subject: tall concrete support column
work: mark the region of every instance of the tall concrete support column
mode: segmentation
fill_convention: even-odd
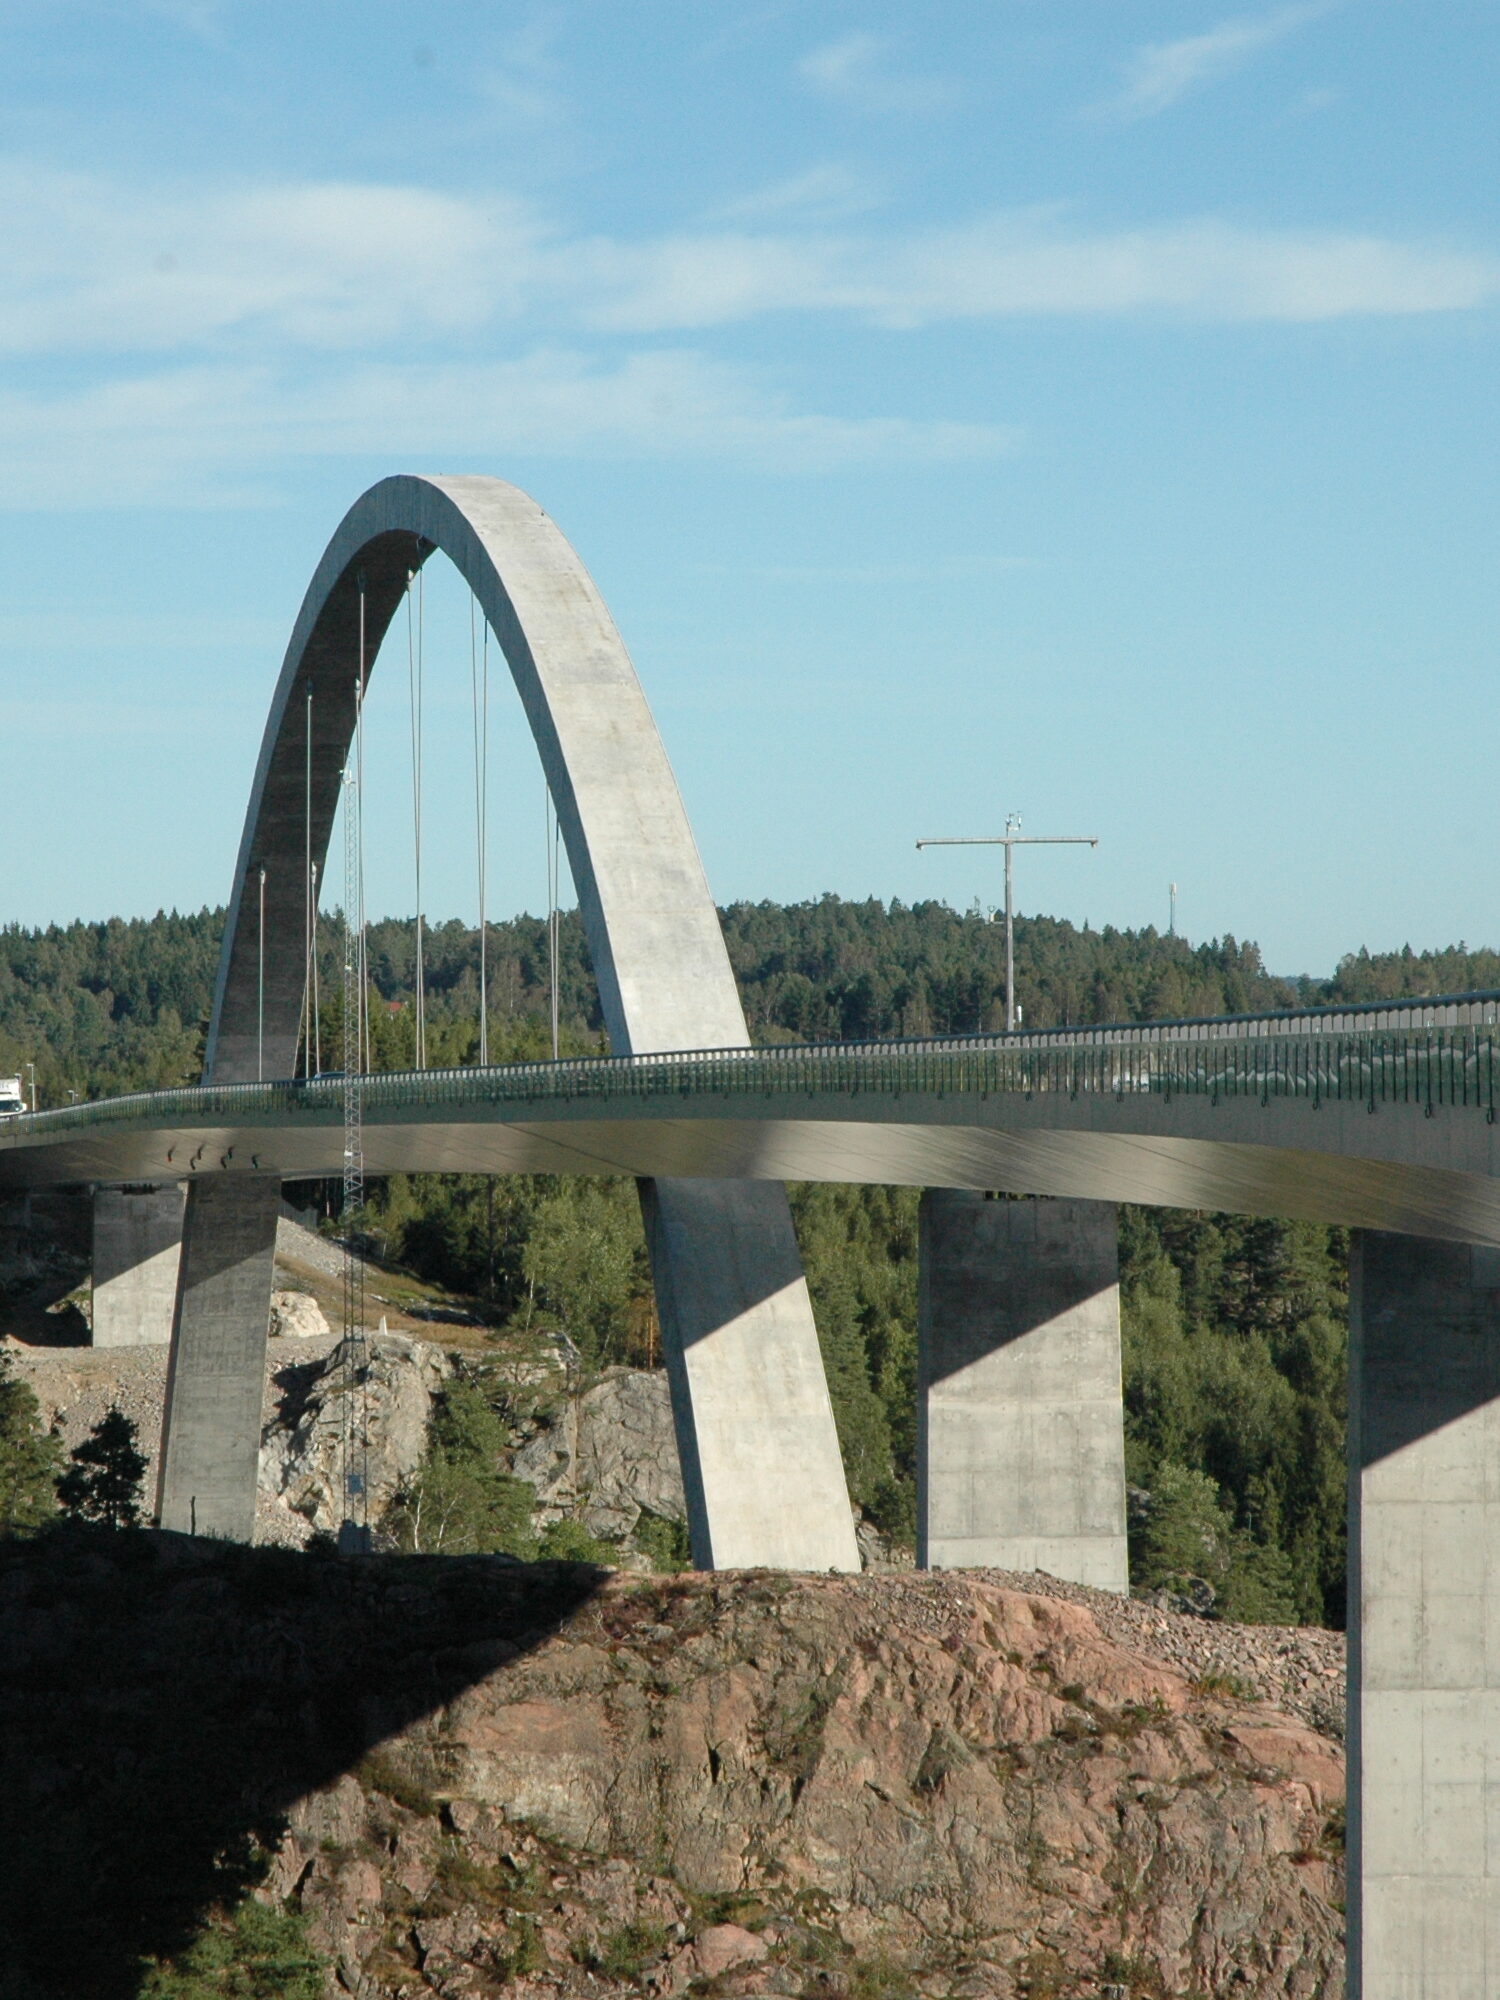
[[[167,1343],[171,1338],[183,1225],[184,1191],[180,1184],[95,1188],[92,1207],[92,1346],[115,1347]]]
[[[1500,1990],[1500,1250],[1364,1231],[1354,1237],[1351,1262],[1348,1895],[1350,2000],[1491,2000]]]
[[[920,1209],[918,1436],[918,1563],[929,1568],[992,1566],[1017,1570],[1043,1569],[1060,1578],[1123,1593],[1128,1589],[1116,1206],[1084,1200],[1005,1200],[961,1190],[928,1190]]]
[[[698,1568],[750,1567],[858,1570],[860,1563],[829,1393],[785,1191],[779,1183],[658,1180],[640,1183],[687,1503],[693,1560]]]
[[[157,1499],[161,1527],[249,1543],[254,1529],[269,1308],[281,1191],[278,1175],[222,1174],[192,1182],[188,1192],[164,1416]]]

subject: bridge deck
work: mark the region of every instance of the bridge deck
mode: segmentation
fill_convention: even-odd
[[[1488,1017],[1465,1025],[1424,1025],[1301,1032],[1299,1017],[1277,1016],[1278,1030],[1232,1037],[1098,1030],[955,1040],[742,1048],[478,1068],[377,1073],[361,1079],[369,1171],[613,1172],[719,1178],[855,1180],[995,1188],[1292,1215],[1483,1242],[1500,1242],[1500,1031]],[[177,1178],[207,1172],[276,1169],[286,1178],[339,1172],[342,1162],[342,1078],[330,1077],[140,1093],[16,1118],[0,1126],[0,1185]],[[1492,996],[1435,1006],[1495,1014]]]

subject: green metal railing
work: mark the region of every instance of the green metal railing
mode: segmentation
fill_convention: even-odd
[[[513,1116],[554,1104],[589,1102],[603,1112],[670,1100],[796,1100],[918,1095],[933,1098],[1141,1097],[1346,1103],[1480,1112],[1494,1123],[1500,1082],[1499,1029],[1486,1023],[1469,1027],[1202,1040],[1157,1038],[1113,1041],[1010,1038],[809,1045],[592,1058],[501,1067],[376,1073],[361,1079],[364,1115],[487,1108]],[[342,1116],[342,1078],[202,1086],[130,1095],[13,1118],[0,1125],[0,1149],[123,1126],[268,1125],[335,1122]]]

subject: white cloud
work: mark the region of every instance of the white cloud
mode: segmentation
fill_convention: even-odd
[[[1328,0],[1313,0],[1313,4],[1286,6],[1264,16],[1227,19],[1205,32],[1141,49],[1127,66],[1124,88],[1111,107],[1122,116],[1135,119],[1156,115],[1196,90],[1232,74],[1261,51],[1288,36],[1314,18],[1328,11]]]
[[[1060,207],[1002,212],[939,228],[882,230],[830,226],[806,209],[854,191],[839,169],[819,169],[748,198],[766,226],[729,221],[658,237],[571,237],[503,194],[472,199],[411,187],[331,182],[167,193],[13,164],[0,163],[0,351],[18,357],[171,355],[182,361],[278,365],[291,355],[416,353],[440,359],[576,338],[579,329],[654,336],[735,323],[768,313],[842,314],[893,327],[1026,315],[1169,314],[1200,319],[1291,321],[1471,309],[1500,291],[1500,262],[1475,251],[1351,232],[1256,229],[1206,218],[1125,229],[1088,229]]]
[[[773,313],[852,317],[891,329],[1041,315],[1291,322],[1470,309],[1500,294],[1500,261],[1468,250],[1344,232],[1256,230],[1208,218],[1132,229],[1089,229],[1061,208],[1003,212],[936,229],[841,228],[808,215],[854,191],[839,169],[817,169],[749,198],[767,219],[761,227],[727,221],[678,235],[574,238],[503,194],[473,200],[420,188],[336,182],[168,191],[0,162],[0,351],[10,356],[9,388],[0,398],[0,474],[6,491],[34,505],[261,499],[273,492],[277,467],[313,454],[456,462],[509,454],[699,456],[786,468],[995,455],[1015,443],[1005,424],[832,414],[793,405],[770,377],[678,345],[684,334]]]
[[[417,188],[353,183],[301,183],[189,194],[141,188],[14,163],[0,166],[0,351],[179,349],[224,336],[334,348],[463,332],[504,312],[513,281],[524,281],[536,231],[519,205],[498,198],[478,203]]]
[[[1473,253],[1351,233],[1254,230],[1210,220],[1099,232],[1070,227],[1057,210],[1005,214],[904,236],[703,233],[634,245],[602,242],[578,247],[579,308],[593,323],[618,331],[651,332],[728,323],[772,311],[845,312],[897,328],[914,328],[943,321],[1024,316],[1165,315],[1219,321],[1310,321],[1473,308],[1500,292],[1500,261]]]
[[[317,370],[224,366],[170,369],[55,395],[0,395],[0,492],[27,506],[60,508],[106,504],[253,504],[270,496],[269,474],[300,457],[374,456],[441,471],[447,463],[527,455],[704,458],[778,470],[813,471],[863,462],[994,458],[1015,448],[1016,432],[1009,426],[896,418],[848,418],[795,410],[754,373],[681,350],[655,350],[614,362],[574,351],[541,349],[512,361],[426,366],[412,362],[325,361]]]
[[[725,220],[760,220],[772,217],[789,217],[795,220],[827,222],[866,212],[878,205],[879,195],[871,181],[839,163],[827,163],[773,183],[722,207],[717,213]]]
[[[907,73],[891,66],[895,45],[888,37],[855,31],[808,53],[797,64],[797,75],[822,94],[844,102],[858,110],[878,114],[926,114],[945,108],[956,95],[953,86],[939,79]]]

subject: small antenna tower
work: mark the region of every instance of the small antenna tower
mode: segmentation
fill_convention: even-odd
[[[1176,917],[1178,886],[1173,880],[1169,885],[1169,936],[1176,937]]]

